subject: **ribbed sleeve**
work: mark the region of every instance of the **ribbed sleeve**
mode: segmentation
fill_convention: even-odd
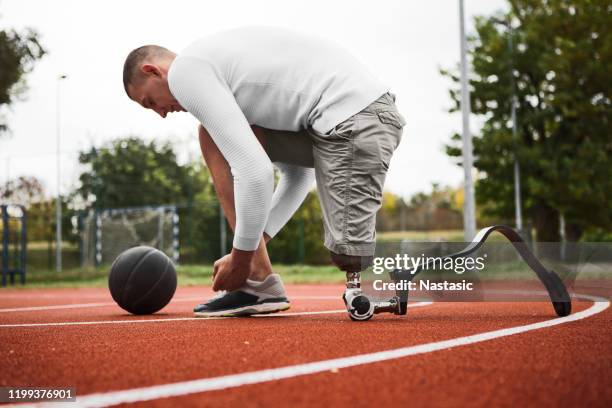
[[[252,251],[256,249],[261,238],[271,209],[274,186],[273,166],[263,148],[253,133],[246,118],[237,103],[226,82],[210,63],[195,57],[178,57],[171,66],[168,76],[170,90],[181,106],[195,116],[210,135],[229,164],[233,176],[236,225],[233,246],[241,250]]]
[[[280,172],[280,178],[273,195],[271,211],[264,231],[271,237],[275,236],[297,210],[307,195],[313,185],[315,173],[313,168],[309,168],[291,165],[284,163],[274,163]]]

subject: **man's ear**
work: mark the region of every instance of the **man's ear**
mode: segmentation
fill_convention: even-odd
[[[143,64],[141,67],[141,72],[142,72],[146,75],[148,75],[161,76],[161,72],[157,66],[152,64]]]

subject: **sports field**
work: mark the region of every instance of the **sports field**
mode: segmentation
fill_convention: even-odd
[[[612,0],[293,1],[273,0],[184,1],[132,0],[124,2],[0,0],[0,407],[439,408],[537,408],[612,407],[612,80]]]
[[[179,287],[169,306],[153,316],[132,316],[116,306],[106,288],[71,288],[3,289],[0,298],[0,354],[2,358],[0,386],[75,387],[78,400],[65,406],[176,406],[341,406],[524,406],[606,406],[612,399],[612,389],[609,385],[612,313],[607,300],[592,298],[574,299],[572,315],[558,319],[548,302],[518,303],[443,303],[411,302],[407,316],[379,315],[367,322],[350,322],[340,296],[343,284],[301,285],[287,285],[292,305],[290,311],[261,317],[204,319],[192,317],[192,306],[213,294],[208,286]]]

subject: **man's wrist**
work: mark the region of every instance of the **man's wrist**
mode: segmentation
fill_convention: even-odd
[[[241,266],[250,265],[252,259],[255,251],[246,251],[238,249],[233,247],[231,252],[232,256],[232,264],[237,266]]]

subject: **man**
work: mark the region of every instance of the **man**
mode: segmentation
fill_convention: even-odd
[[[330,250],[332,261],[350,277],[369,266],[375,247],[375,215],[381,204],[383,184],[392,154],[399,143],[405,122],[395,107],[393,95],[355,59],[341,48],[318,38],[284,29],[264,27],[246,27],[223,32],[198,40],[177,55],[160,46],[143,46],[132,51],[125,60],[123,77],[126,92],[131,99],[165,118],[169,112],[187,111],[198,119],[201,150],[212,177],[216,192],[234,234],[232,252],[214,263],[213,290],[223,292],[194,309],[196,316],[233,316],[275,312],[290,308],[280,277],[273,273],[265,245],[287,222],[303,201],[316,178],[325,229],[325,246]],[[274,190],[273,162],[280,172],[280,180]]]

